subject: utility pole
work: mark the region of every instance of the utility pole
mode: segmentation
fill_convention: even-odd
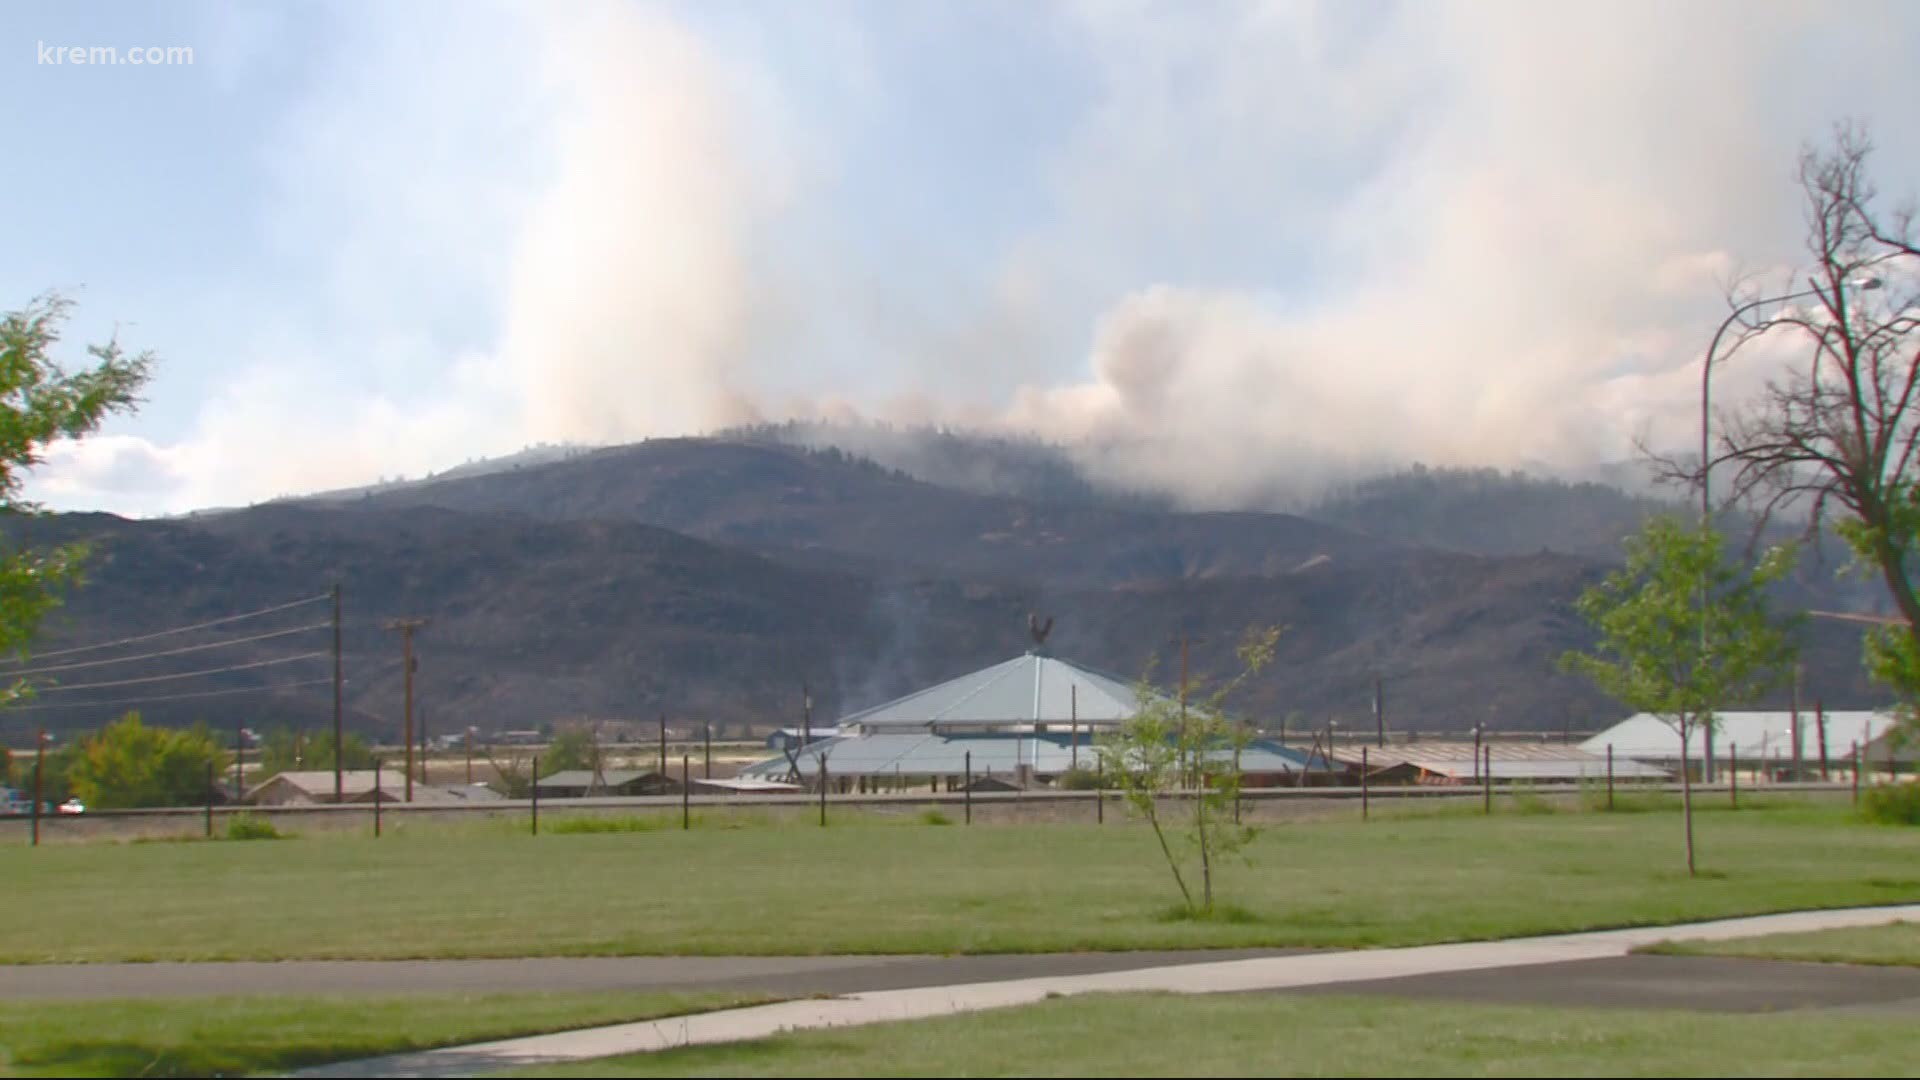
[[[334,805],[343,803],[343,763],[344,759],[343,702],[341,598],[341,587],[337,581],[332,587],[333,716],[334,784]]]
[[[1792,751],[1791,778],[1795,783],[1804,779],[1802,772],[1803,763],[1801,705],[1801,688],[1805,665],[1796,662],[1794,671],[1791,722]]]
[[[809,685],[803,680],[803,722],[801,728],[799,743],[801,751],[805,751],[810,740],[811,718],[811,698]]]
[[[404,800],[410,804],[413,800],[414,744],[413,729],[413,677],[417,666],[413,652],[413,634],[431,621],[423,616],[388,620],[384,625],[385,629],[399,632],[402,638],[404,682],[404,715],[403,742],[406,748],[405,774],[406,780]]]
[[[1374,681],[1374,710],[1376,721],[1376,746],[1385,747],[1384,724],[1384,707],[1383,684],[1382,678],[1376,674]]]

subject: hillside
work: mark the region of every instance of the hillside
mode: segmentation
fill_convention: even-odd
[[[345,650],[352,723],[391,737],[401,713],[399,641],[380,627],[385,618],[424,614],[417,692],[429,731],[517,728],[578,717],[644,719],[659,714],[761,728],[793,722],[803,680],[826,718],[1021,651],[1028,611],[1058,615],[1054,648],[1083,662],[1130,675],[1192,633],[1195,673],[1218,673],[1239,630],[1253,623],[1286,624],[1278,665],[1248,695],[1253,715],[1368,725],[1373,677],[1386,678],[1394,726],[1457,731],[1477,723],[1528,731],[1594,724],[1619,711],[1553,668],[1558,653],[1587,641],[1568,604],[1604,567],[1574,554],[1487,556],[1375,541],[1320,523],[1274,514],[1178,514],[953,492],[836,454],[714,441],[668,440],[339,500],[310,500],[159,522],[75,514],[10,523],[8,534],[36,544],[85,537],[96,549],[89,582],[56,618],[40,651],[134,635],[317,595],[338,579],[346,591]],[[170,722],[322,725],[331,719],[330,690],[322,684],[275,697],[221,696],[149,704],[148,714]],[[1855,629],[1822,623],[1808,689],[1836,706],[1878,700],[1861,679]],[[280,657],[328,645],[324,632],[55,677],[128,678]],[[172,683],[42,699],[60,703],[324,679],[331,665],[318,659]],[[171,639],[166,644],[208,642],[325,617],[320,607]],[[112,715],[106,708],[23,711],[6,722],[90,728]]]

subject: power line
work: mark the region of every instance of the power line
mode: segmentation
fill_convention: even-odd
[[[95,702],[10,704],[5,708],[7,712],[34,710],[74,709],[90,708],[109,709],[131,705],[201,698],[236,694],[270,692],[331,683],[331,677],[256,687],[244,687],[170,695],[151,696]]]
[[[21,677],[51,672],[98,667],[182,654],[272,639],[309,631],[331,627],[331,622],[321,622],[277,631],[166,650],[101,660],[87,661],[29,669],[5,673],[10,677]]]
[[[204,622],[95,644],[39,653],[37,658],[45,659],[94,651],[147,641],[274,613],[330,599],[330,593],[323,593],[316,596]],[[25,662],[19,659],[7,659],[0,663],[15,664]]]
[[[285,657],[216,668],[121,680],[35,688],[35,694],[41,694],[142,684],[253,669],[331,655],[329,651],[321,650]]]

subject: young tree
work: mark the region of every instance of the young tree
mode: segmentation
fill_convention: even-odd
[[[1601,689],[1632,708],[1658,716],[1679,735],[1681,750],[1686,865],[1691,876],[1696,868],[1692,815],[1689,740],[1695,731],[1712,731],[1715,708],[1751,701],[1786,677],[1796,652],[1789,622],[1772,617],[1764,589],[1792,569],[1792,547],[1771,548],[1751,571],[1727,563],[1719,533],[1668,516],[1651,518],[1639,533],[1626,540],[1626,565],[1578,598],[1577,609],[1598,630],[1599,642],[1593,654],[1566,653],[1562,664],[1591,678]]]
[[[584,725],[567,725],[555,734],[541,760],[541,773],[543,778],[558,772],[574,770],[593,771],[596,766],[598,747],[592,731]]]
[[[1218,859],[1241,851],[1253,837],[1254,829],[1234,823],[1234,809],[1240,797],[1239,753],[1251,738],[1246,726],[1229,717],[1225,705],[1232,693],[1270,664],[1280,632],[1278,627],[1248,629],[1237,650],[1242,671],[1205,697],[1194,701],[1191,684],[1178,699],[1159,694],[1144,677],[1137,688],[1141,711],[1123,723],[1119,731],[1096,742],[1095,751],[1106,775],[1118,786],[1131,807],[1149,823],[1190,916],[1209,916],[1214,910],[1214,866]],[[1184,833],[1188,855],[1177,851],[1167,836],[1171,822],[1163,802],[1190,786],[1190,821]],[[1197,859],[1199,897],[1188,881],[1189,860]]]
[[[221,773],[231,759],[203,723],[185,731],[146,726],[137,712],[131,713],[81,741],[68,774],[69,787],[87,806],[103,809],[189,805],[205,799],[208,768]]]
[[[38,513],[40,508],[20,497],[26,472],[42,462],[47,446],[60,439],[77,439],[93,432],[108,415],[132,409],[138,402],[137,394],[148,378],[152,360],[150,354],[126,355],[115,340],[88,348],[95,364],[70,373],[50,356],[71,306],[65,299],[53,294],[33,301],[23,309],[0,315],[0,516]],[[0,651],[22,654],[64,588],[77,582],[84,549],[76,544],[44,551],[22,549],[0,539]],[[0,686],[0,705],[24,692],[23,685]]]
[[[279,726],[262,739],[259,756],[258,780],[263,781],[282,772],[295,771],[331,771],[334,767],[334,747],[330,736],[316,736]],[[359,735],[347,732],[343,738],[343,768],[347,770],[364,770],[373,768],[375,755]]]

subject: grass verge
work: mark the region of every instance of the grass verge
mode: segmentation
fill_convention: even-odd
[[[1049,1001],[1028,1007],[922,1021],[800,1033],[751,1042],[623,1057],[506,1074],[526,1076],[767,1076],[1516,1076],[1911,1076],[1913,1036],[1905,1025],[1874,1017],[1714,1014],[1456,1004],[1369,997],[1247,995],[1189,998],[1152,995],[1096,996]]]
[[[635,993],[551,993],[545,994],[431,995],[377,998],[323,996],[0,1002],[0,1076],[200,1077],[284,1072],[327,1062],[690,1013],[766,1000],[739,994]]]
[[[1920,967],[1920,923],[1902,922],[1884,926],[1849,928],[1813,932],[1771,935],[1715,941],[1661,943],[1639,951],[1671,955],[1711,955],[1797,961]]]

